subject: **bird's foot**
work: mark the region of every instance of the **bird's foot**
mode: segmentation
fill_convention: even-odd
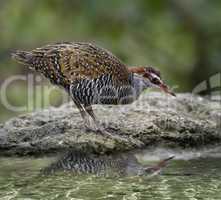
[[[113,129],[107,128],[106,124],[103,124],[97,121],[96,122],[92,121],[95,123],[91,123],[89,124],[91,125],[85,124],[86,131],[90,132],[94,132],[101,135],[105,136],[121,143],[122,143],[126,144],[124,145],[131,144],[132,146],[141,147],[144,145],[141,141],[134,139],[125,137],[121,135],[117,134],[118,133],[117,130]]]
[[[107,124],[101,123],[98,121],[94,121],[94,122],[91,127],[90,130],[91,131],[95,132],[96,133],[104,136],[115,140],[118,141],[123,142],[125,142],[123,143],[128,142],[127,139],[119,135],[112,131],[109,131],[106,125]]]
[[[101,133],[105,130],[103,126],[98,122],[96,121],[97,122],[92,122],[88,119],[85,119],[84,121],[84,125],[87,132],[92,131],[97,133]]]
[[[94,127],[92,126],[91,125],[90,121],[88,117],[84,118],[84,124],[85,130],[86,132],[93,131],[94,131]]]

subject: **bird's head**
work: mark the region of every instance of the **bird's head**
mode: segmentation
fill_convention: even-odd
[[[176,156],[170,156],[169,158],[162,160],[156,164],[152,166],[148,166],[146,167],[144,166],[143,170],[143,174],[149,175],[153,174],[157,174],[161,172],[163,168],[167,166],[169,162],[170,161]]]
[[[161,77],[160,71],[157,69],[147,66],[149,67],[133,67],[129,68],[129,71],[140,75],[146,80],[148,81],[151,87],[158,88],[167,93],[173,96],[176,96],[163,81]]]

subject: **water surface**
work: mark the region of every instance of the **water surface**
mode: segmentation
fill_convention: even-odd
[[[40,199],[51,200],[55,199],[90,200],[100,199],[115,200],[130,200],[165,199],[177,199],[181,200],[188,199],[201,199],[206,200],[221,199],[221,149],[218,148],[210,150],[192,151],[167,150],[163,149],[147,150],[140,154],[140,161],[151,164],[174,153],[177,158],[164,170],[162,175],[151,177],[97,177],[93,175],[85,175],[75,176],[71,173],[67,172],[60,172],[56,174],[45,176],[40,175],[40,170],[50,164],[55,158],[0,158],[0,200],[16,199],[25,200]]]

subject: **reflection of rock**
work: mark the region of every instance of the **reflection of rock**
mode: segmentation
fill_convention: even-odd
[[[0,152],[6,154],[18,154],[22,155],[29,154],[35,154],[58,151],[62,151],[68,149],[77,149],[80,151],[89,151],[102,154],[109,152],[123,151],[135,148],[142,142],[147,146],[155,144],[187,147],[200,146],[217,143],[221,141],[220,126],[220,106],[219,102],[212,102],[197,96],[192,96],[189,94],[181,94],[176,98],[157,93],[148,93],[148,95],[144,94],[138,101],[131,105],[119,106],[95,106],[95,111],[99,117],[104,122],[110,122],[107,126],[108,132],[120,136],[119,138],[92,132],[85,132],[82,120],[77,110],[68,103],[59,108],[55,108],[24,115],[10,120],[0,126]]]
[[[108,155],[100,155],[90,154],[73,151],[66,154],[56,162],[52,164],[41,172],[44,174],[49,175],[61,171],[67,171],[71,172],[75,174],[86,174],[84,173],[92,174],[108,176],[126,176],[147,175],[153,175],[157,174],[167,165],[168,161],[172,159],[173,157],[163,160],[156,164],[157,165],[147,167],[140,164],[137,159],[133,153],[124,153]]]

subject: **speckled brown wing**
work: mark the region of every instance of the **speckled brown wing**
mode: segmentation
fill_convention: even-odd
[[[91,44],[85,43],[65,43],[53,45],[46,47],[47,55],[49,57],[57,57],[58,59],[57,61],[60,68],[61,73],[67,81],[73,82],[77,80],[86,79],[93,79],[97,78],[102,75],[107,74],[111,74],[113,78],[113,82],[119,85],[124,84],[129,84],[129,72],[126,66],[122,62],[109,52],[99,47],[97,47]],[[49,51],[48,48],[52,48]],[[57,54],[56,56],[52,54]]]
[[[24,63],[26,64],[31,68],[39,72],[40,72],[53,83],[55,84],[62,85],[65,87],[68,83],[69,82],[62,74],[60,69],[59,60],[59,54],[58,47],[55,46],[57,45],[48,45],[43,47],[37,48],[29,52],[24,52]],[[21,56],[23,52],[19,53],[17,54]]]

